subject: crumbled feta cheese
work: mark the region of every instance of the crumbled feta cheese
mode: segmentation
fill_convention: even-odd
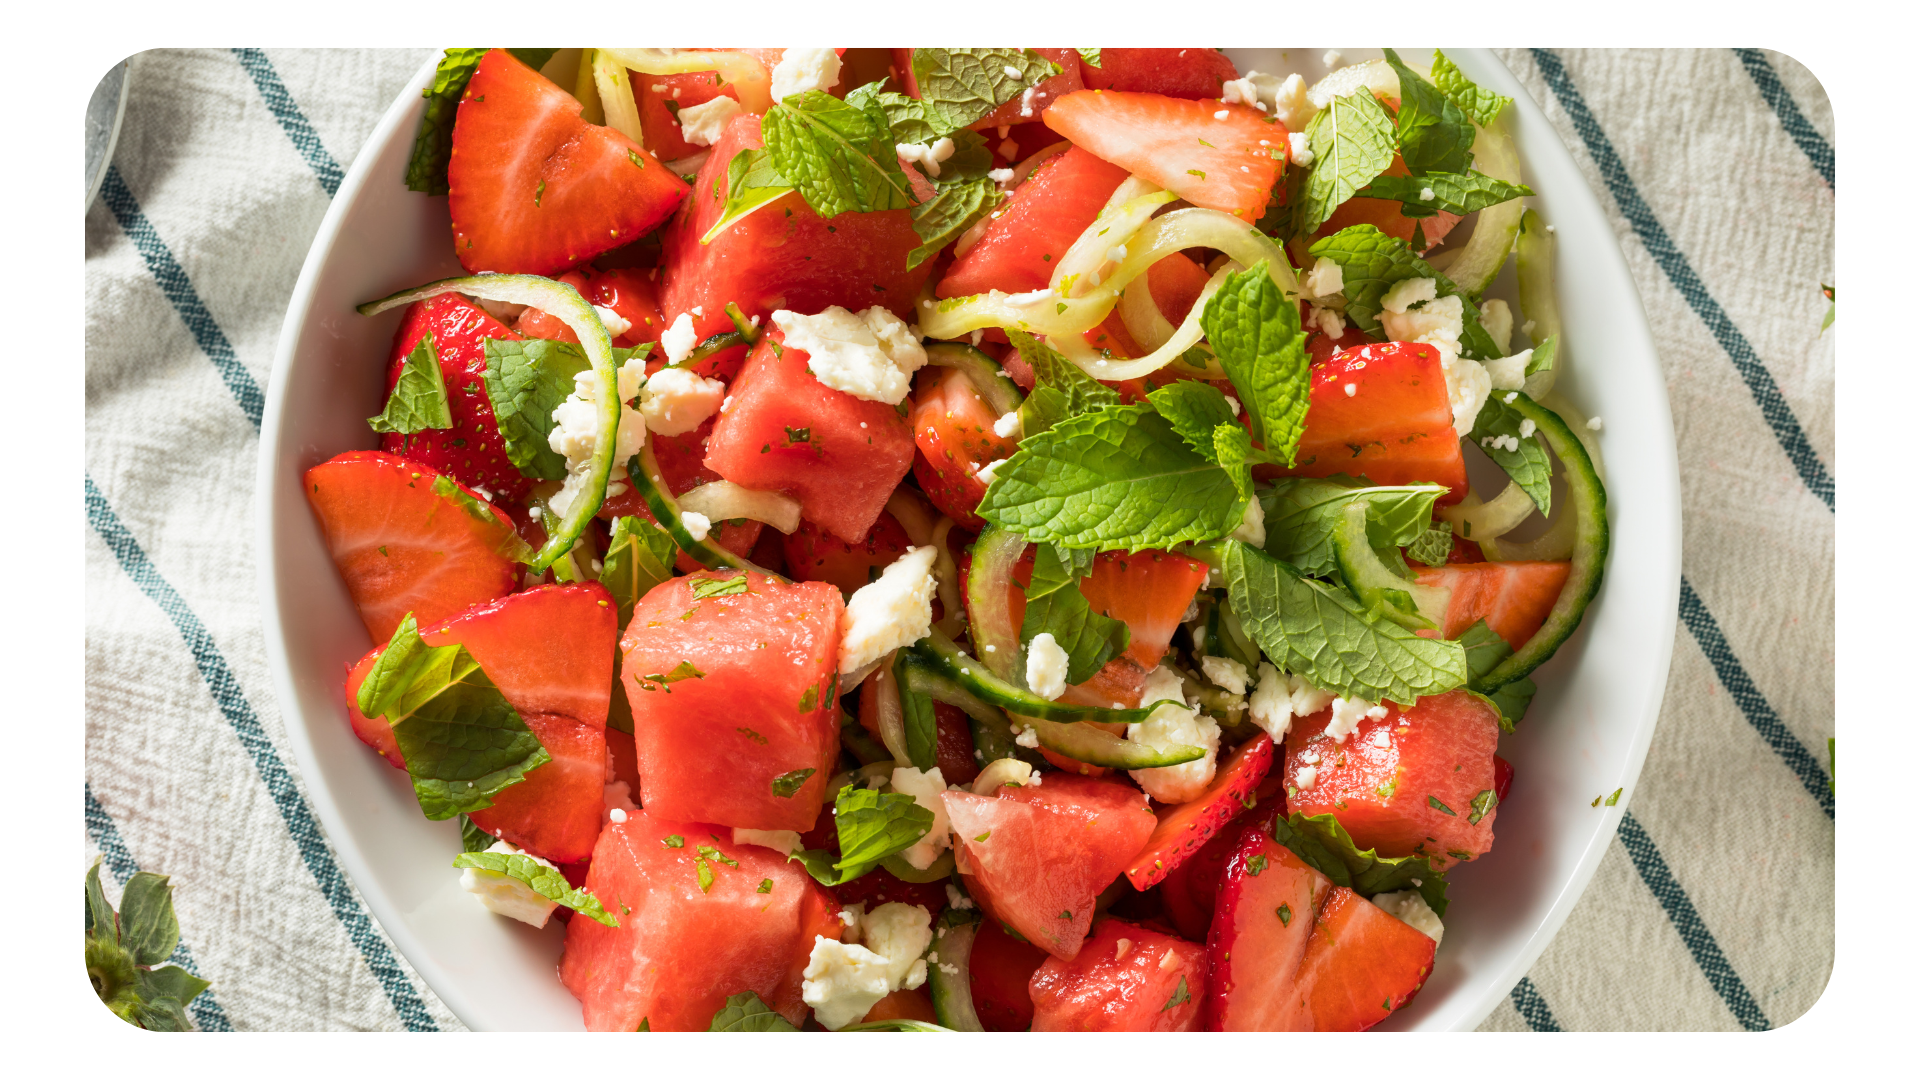
[[[1230,110],[1224,109],[1214,111],[1213,116],[1215,120],[1225,120],[1231,115]]]
[[[938,549],[928,544],[908,551],[888,566],[879,578],[856,591],[846,605],[839,671],[844,675],[860,670],[890,652],[925,638],[932,626],[931,602],[937,585],[931,572]]]
[[[661,435],[674,436],[693,431],[713,415],[726,395],[726,385],[718,380],[704,378],[687,368],[663,368],[644,384],[640,410],[650,431]]]
[[[1351,699],[1336,696],[1332,703],[1332,716],[1323,732],[1336,743],[1343,744],[1363,719],[1384,719],[1387,715],[1387,709],[1383,706],[1358,697]]]
[[[1526,368],[1531,359],[1532,353],[1531,349],[1519,353],[1484,361],[1483,365],[1489,376],[1491,390],[1516,391],[1523,389],[1526,375]]]
[[[682,511],[680,516],[682,525],[695,541],[704,541],[710,533],[712,525],[711,520],[703,514],[692,511]]]
[[[862,942],[866,948],[886,959],[890,990],[919,988],[926,980],[926,964],[922,958],[932,941],[931,916],[925,907],[898,902],[890,902],[881,905],[862,918]]]
[[[1531,419],[1523,418],[1519,426],[1518,435],[1520,439],[1527,439],[1531,438],[1537,429],[1535,422]]]
[[[1483,327],[1503,353],[1511,348],[1511,337],[1514,323],[1511,309],[1505,301],[1498,298],[1489,298],[1480,307],[1480,316]]]
[[[1227,402],[1232,413],[1236,418],[1242,413],[1242,407],[1237,397],[1230,394],[1227,397]]]
[[[487,488],[481,485],[474,485],[473,489],[475,493],[479,495],[489,503],[493,502],[495,498],[494,494]]]
[[[976,478],[984,485],[990,485],[994,478],[995,471],[1006,459],[997,459],[977,471]]]
[[[1410,277],[1395,283],[1382,297],[1380,302],[1383,311],[1403,315],[1414,305],[1437,299],[1437,287],[1434,279],[1425,277]]]
[[[925,771],[909,767],[896,767],[891,774],[891,785],[895,792],[912,796],[918,805],[931,811],[934,817],[930,831],[917,842],[900,853],[902,858],[917,870],[926,870],[950,846],[951,834],[943,796],[948,786],[938,767]]]
[[[536,927],[544,927],[558,903],[536,893],[530,886],[508,875],[478,868],[469,867],[462,870],[461,885],[464,890],[476,896],[484,907],[496,914],[516,919]],[[529,854],[505,841],[496,841],[486,851],[510,855],[521,854],[544,866],[556,869],[550,861]]]
[[[1381,323],[1390,340],[1428,344],[1439,352],[1457,432],[1464,437],[1470,430],[1493,385],[1486,365],[1460,357],[1460,337],[1464,330],[1464,309],[1459,295],[1437,297],[1433,278],[1412,278],[1396,283],[1382,299]]]
[[[929,178],[938,178],[941,174],[941,163],[951,157],[956,149],[951,137],[942,137],[929,144],[896,144],[895,148],[897,157],[909,163],[918,163]]]
[[[1267,101],[1267,84],[1272,84],[1272,112],[1274,117],[1290,131],[1303,131],[1319,110],[1307,97],[1307,84],[1299,74],[1290,74],[1281,82],[1273,76],[1262,76],[1258,73],[1249,73],[1248,77],[1262,86],[1262,99]]]
[[[687,312],[682,312],[667,330],[663,331],[659,340],[669,364],[680,364],[698,344],[697,333],[692,324],[692,316]]]
[[[1307,323],[1309,328],[1317,326],[1322,334],[1330,338],[1338,338],[1344,335],[1347,325],[1343,314],[1334,308],[1316,305],[1310,307]]]
[[[949,882],[945,887],[950,907],[959,910],[972,910],[975,906],[974,901]]]
[[[1038,87],[1029,87],[1023,91],[1020,100],[1020,116],[1030,118],[1033,114],[1033,107],[1036,100]]]
[[[1419,892],[1412,890],[1377,894],[1370,898],[1373,904],[1410,926],[1428,936],[1438,945],[1442,939],[1444,928],[1441,919],[1430,907]]]
[[[822,384],[858,398],[896,405],[909,393],[912,374],[926,363],[926,353],[914,331],[885,308],[875,306],[857,315],[836,304],[818,315],[803,316],[787,310],[774,311],[771,321],[784,333],[786,345],[809,353],[808,368]]]
[[[1107,256],[1108,260],[1116,263],[1124,261],[1127,257],[1128,251],[1124,244],[1112,246],[1108,251]]]
[[[561,489],[548,499],[548,507],[563,519],[586,486],[588,473],[598,444],[600,418],[597,401],[600,390],[599,379],[592,370],[576,373],[573,392],[553,412],[554,427],[549,435],[549,448],[567,459],[568,472]],[[625,404],[627,391],[637,394],[645,363],[634,369],[631,359],[618,373],[616,392],[622,394],[614,450],[614,473],[623,473],[626,462],[644,447],[647,431],[644,418]]]
[[[1316,713],[1325,708],[1333,699],[1333,694],[1314,685],[1301,676],[1289,674],[1290,690],[1290,704],[1295,715],[1304,717]]]
[[[837,84],[843,64],[840,57],[833,48],[787,48],[771,73],[770,95],[775,102],[782,101],[789,96],[813,90],[827,90]]]
[[[1295,786],[1301,790],[1309,790],[1316,784],[1318,768],[1312,765],[1303,765],[1296,772]]]
[[[1587,429],[1591,431],[1598,432],[1602,430],[1602,419],[1597,415],[1588,420],[1586,424]]]
[[[1289,159],[1292,164],[1302,167],[1311,166],[1314,160],[1314,156],[1310,148],[1309,140],[1304,132],[1288,132]]]
[[[1249,718],[1276,742],[1280,741],[1290,728],[1293,713],[1290,704],[1290,691],[1287,677],[1272,664],[1263,662],[1258,667],[1259,681],[1249,699]]]
[[[1015,741],[1017,745],[1030,749],[1036,749],[1040,746],[1036,729],[1028,725],[1016,733]]]
[[[1227,104],[1239,104],[1256,105],[1260,99],[1258,88],[1251,78],[1244,77],[1223,82],[1221,101]]]
[[[623,780],[608,780],[603,786],[603,805],[611,812],[616,811],[626,814],[638,813],[639,808],[632,800],[630,787]]]
[[[1017,410],[1004,414],[995,422],[993,429],[996,436],[1003,439],[1014,438],[1022,429],[1021,420]]]
[[[1200,659],[1201,672],[1217,686],[1233,694],[1246,694],[1249,674],[1245,665],[1241,662],[1232,658],[1213,656],[1205,656]]]
[[[598,305],[591,305],[611,338],[618,338],[626,334],[631,328],[631,322],[612,309]]]
[[[791,855],[801,849],[800,835],[797,831],[787,830],[760,830],[735,827],[732,833],[732,843],[737,846],[750,845],[765,847],[779,852],[784,855]]]
[[[997,184],[1005,184],[1011,180],[1014,174],[1012,168],[990,169],[987,175],[990,180]]]
[[[678,116],[684,140],[694,146],[710,146],[718,142],[730,122],[744,113],[740,103],[734,98],[723,94],[699,105],[680,108]]]
[[[1266,530],[1264,524],[1264,509],[1258,498],[1250,498],[1244,511],[1242,522],[1228,535],[1230,539],[1238,540],[1256,548],[1264,547],[1266,539]]]
[[[864,902],[857,902],[844,906],[837,916],[846,928],[843,932],[842,941],[856,942],[860,939],[861,921],[865,906]]]
[[[888,959],[858,944],[845,944],[822,935],[816,937],[807,967],[803,971],[802,1000],[814,1010],[816,1020],[828,1030],[837,1030],[859,1020],[882,998],[891,992]]]
[[[1374,734],[1369,741],[1372,746],[1381,749],[1388,749],[1392,746],[1391,736],[1385,728],[1376,729]]]
[[[623,824],[627,819],[627,812],[620,808],[616,807],[608,811],[608,816],[610,821],[615,824]]]
[[[1511,404],[1517,399],[1518,391],[1506,393],[1502,399],[1503,402],[1507,404]]]
[[[1432,202],[1435,198],[1435,191],[1430,187],[1423,187],[1419,196],[1420,201],[1425,202]]]
[[[1203,748],[1205,757],[1179,765],[1130,771],[1130,775],[1148,795],[1163,803],[1183,803],[1198,797],[1214,777],[1220,734],[1218,723],[1194,709],[1166,703],[1156,708],[1146,721],[1129,725],[1127,739],[1161,751],[1182,745]],[[1181,676],[1175,670],[1163,664],[1146,675],[1140,701],[1185,701]]]
[[[1343,272],[1339,264],[1327,257],[1321,256],[1303,279],[1303,290],[1309,299],[1320,299],[1341,294],[1344,288]]]
[[[1012,65],[1003,65],[1003,72],[1008,78],[1018,80],[1023,80],[1024,76],[1020,68]]]
[[[1328,50],[1322,55],[1323,64],[1330,70],[1336,70],[1347,65],[1343,54],[1338,50]]]
[[[1029,646],[1026,672],[1027,682],[1034,693],[1048,700],[1057,700],[1066,689],[1069,656],[1049,631],[1034,636]]]

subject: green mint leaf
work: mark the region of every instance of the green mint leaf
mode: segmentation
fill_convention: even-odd
[[[1449,816],[1458,816],[1453,810],[1435,796],[1429,795],[1427,798],[1427,802],[1430,807],[1441,811]]]
[[[1344,476],[1279,480],[1262,498],[1267,536],[1265,553],[1292,565],[1308,576],[1328,576],[1338,570],[1334,540],[1347,505],[1358,500],[1367,505],[1369,543],[1378,549],[1412,544],[1429,525],[1435,500],[1448,490],[1442,485],[1369,486],[1363,481]]]
[[[1372,849],[1360,851],[1346,830],[1331,813],[1308,817],[1294,812],[1290,817],[1274,819],[1274,838],[1338,885],[1367,896],[1415,888],[1437,916],[1444,916],[1447,906],[1445,874],[1435,870],[1425,856],[1381,857]]]
[[[1431,72],[1434,85],[1450,100],[1475,122],[1483,126],[1493,123],[1511,102],[1511,98],[1480,88],[1464,75],[1455,64],[1440,51],[1435,49]]]
[[[1056,587],[1038,595],[1029,594],[1019,637],[1024,651],[1040,633],[1049,633],[1068,656],[1067,683],[1078,684],[1087,681],[1115,656],[1125,651],[1130,642],[1130,630],[1125,622],[1095,612],[1077,586],[1078,574],[1069,587]],[[1059,552],[1051,545],[1041,545],[1036,562],[1035,579],[1041,576],[1040,565],[1044,562],[1060,568]]]
[[[1178,379],[1155,389],[1148,394],[1148,399],[1160,415],[1165,418],[1183,441],[1198,454],[1217,463],[1217,449],[1214,431],[1222,425],[1237,425],[1237,420],[1225,394],[1213,385],[1200,380]]]
[[[1076,49],[1085,63],[1097,68],[1102,66],[1102,49]]]
[[[1516,724],[1523,718],[1537,689],[1536,685],[1529,677],[1505,684],[1487,697],[1500,711],[1500,723],[1503,730],[1511,732]]]
[[[796,189],[811,208],[824,219],[848,212],[867,212],[910,208],[913,202],[906,177],[901,170],[885,113],[876,102],[861,109],[818,90],[792,96],[768,110],[762,126],[773,168]]]
[[[1385,60],[1399,77],[1401,101],[1394,118],[1395,132],[1401,157],[1410,173],[1465,173],[1472,161],[1471,149],[1476,135],[1472,122],[1462,110],[1430,83],[1402,63],[1393,49],[1384,49]]]
[[[1460,294],[1450,279],[1410,249],[1406,243],[1369,225],[1355,225],[1315,242],[1309,250],[1309,258],[1327,257],[1341,267],[1344,291],[1347,298],[1346,317],[1367,334],[1380,335],[1381,300],[1394,284],[1411,277],[1425,277],[1435,281],[1437,298]],[[1463,355],[1480,360],[1505,355],[1481,324],[1478,307],[1462,294],[1463,331],[1461,341]]]
[[[644,674],[638,680],[643,690],[665,690],[670,693],[670,684],[688,679],[705,677],[705,673],[699,669],[690,660],[683,660],[668,672]]]
[[[623,631],[630,619],[637,601],[653,589],[673,577],[678,549],[670,534],[647,518],[636,516],[621,516],[614,521],[598,581],[612,594],[618,609],[618,625]]]
[[[702,238],[704,244],[724,232],[736,222],[794,190],[773,165],[771,156],[765,148],[749,148],[738,151],[728,164],[727,196],[721,216]]]
[[[492,797],[552,758],[463,646],[428,646],[420,638],[413,615],[406,616],[360,688],[356,703],[365,717],[385,717],[391,725],[423,811],[430,820],[440,820],[492,806]]]
[[[837,856],[833,851],[826,849],[809,849],[789,855],[789,861],[797,861],[816,881],[825,886],[832,887],[841,883],[841,875],[834,865]],[[887,758],[891,759],[891,754],[885,754]]]
[[[1189,1003],[1191,999],[1185,976],[1181,976],[1175,991],[1160,1011],[1163,1012],[1168,1011],[1180,1005]]]
[[[1228,475],[1234,484],[1238,497],[1249,500],[1253,495],[1251,467],[1261,456],[1252,446],[1252,437],[1244,427],[1235,422],[1216,427],[1213,432],[1213,459]]]
[[[539,895],[609,927],[618,927],[618,921],[591,892],[571,885],[559,870],[523,853],[479,851],[461,853],[451,864],[456,868],[472,868],[504,875],[528,886]]]
[[[1556,335],[1550,335],[1532,348],[1524,374],[1529,377],[1539,372],[1553,369],[1557,356],[1558,341]]]
[[[1187,447],[1168,422],[1147,404],[1101,407],[1095,411],[1067,417],[1041,433],[1027,435],[1017,452],[1000,465],[979,509],[980,516],[1037,542],[1055,542],[1069,548],[1120,549],[1163,548],[1222,537],[1240,525],[1245,505],[1228,473]]]
[[[1426,217],[1441,211],[1462,215],[1535,193],[1524,184],[1513,184],[1476,172],[1464,173],[1430,173],[1401,177],[1381,175],[1357,193],[1357,197],[1388,199],[1401,202],[1403,216]]]
[[[183,1007],[211,985],[209,981],[200,978],[175,965],[167,965],[137,972],[135,976],[135,986],[138,993],[150,1003],[166,998]]]
[[[1453,548],[1453,535],[1450,529],[1445,527],[1429,527],[1421,532],[1406,548],[1406,557],[1430,567],[1438,567],[1446,564]]]
[[[496,838],[478,827],[468,816],[463,814],[459,818],[461,830],[463,851],[468,853],[486,850],[496,842]]]
[[[1094,553],[1088,550],[1070,550],[1051,544],[1037,546],[1033,571],[1025,591],[1029,601],[1071,587],[1077,588],[1078,581],[1090,575]]]
[[[790,1032],[799,1030],[781,1014],[771,1009],[752,990],[727,997],[725,1006],[714,1015],[709,1032]]]
[[[1254,439],[1263,446],[1263,459],[1292,467],[1308,407],[1310,371],[1297,304],[1286,297],[1270,277],[1265,262],[1229,275],[1207,304],[1199,321],[1252,421]]]
[[[789,771],[774,778],[770,784],[771,791],[776,797],[791,798],[801,789],[809,778],[817,771],[811,768]]]
[[[925,771],[937,766],[938,731],[933,699],[927,694],[912,687],[905,676],[908,651],[902,650],[894,665],[895,678],[903,714],[902,718],[909,764]]]
[[[483,345],[486,361],[485,383],[508,459],[528,478],[563,481],[567,473],[565,457],[551,449],[548,438],[554,426],[553,413],[573,391],[575,374],[591,368],[584,351],[570,344],[543,339],[515,340],[487,339]]]
[[[137,965],[148,966],[160,963],[173,953],[179,941],[179,925],[174,912],[171,887],[167,876],[141,871],[131,877],[123,890],[119,921],[119,941]]]
[[[748,574],[741,572],[729,577],[719,578],[703,578],[695,583],[691,590],[692,598],[696,601],[717,597],[740,595],[748,592]]]
[[[1024,91],[1060,73],[1058,66],[1027,49],[915,49],[912,58],[913,72],[927,121],[939,135],[964,128],[1020,96]]]
[[[97,857],[85,876],[85,888],[88,934],[109,941],[118,941],[118,928],[116,915],[105,898],[99,877],[101,858]]]
[[[1241,618],[1244,630],[1277,666],[1305,677],[1314,684],[1341,697],[1393,702],[1410,707],[1421,697],[1464,686],[1470,675],[1459,643],[1419,637],[1387,619],[1369,623],[1360,604],[1347,592],[1302,575],[1298,569],[1239,542],[1227,543],[1224,564],[1231,605]]]
[[[1506,472],[1513,482],[1519,484],[1543,514],[1551,513],[1551,463],[1546,451],[1532,435],[1530,422],[1523,428],[1524,416],[1503,402],[1504,393],[1496,392],[1488,397],[1477,417],[1468,438]]]
[[[677,834],[671,834],[660,841],[664,846],[675,849],[679,849],[684,847],[685,841],[684,837]]]
[[[839,881],[849,881],[865,873],[889,855],[905,850],[930,831],[934,820],[932,811],[920,806],[912,796],[892,792],[882,793],[860,786],[849,786],[841,789],[835,801],[835,818],[842,857],[832,865],[840,872]]]
[[[1514,651],[1482,618],[1455,639],[1462,645],[1471,675],[1470,688]],[[1500,712],[1499,722],[1503,731],[1511,732],[1524,715],[1537,688],[1531,679],[1522,679],[1505,685],[1486,697]]]
[[[905,143],[928,144],[947,133],[936,129],[928,120],[925,104],[918,99],[897,92],[880,90],[882,83],[874,82],[852,89],[843,99],[854,108],[864,111],[876,104],[884,116],[896,142]]]
[[[912,219],[916,234],[924,241],[909,254],[906,268],[911,269],[938,253],[957,236],[999,205],[1004,198],[994,181],[983,178],[966,182],[941,186],[934,196],[913,208]]]
[[[409,434],[452,427],[453,421],[442,371],[434,347],[433,336],[430,331],[416,345],[406,359],[401,373],[381,413],[367,421],[374,432]]]
[[[423,89],[422,96],[427,99],[405,175],[405,183],[409,189],[431,195],[448,194],[447,167],[451,155],[453,128],[459,102],[472,75],[488,50],[481,48],[445,49],[431,85]]]
[[[1333,99],[1308,125],[1306,135],[1313,163],[1290,188],[1289,201],[1294,207],[1292,232],[1308,237],[1330,218],[1333,211],[1391,166],[1395,147],[1395,124],[1369,90],[1362,89],[1353,94]]]
[[[1027,436],[1035,435],[1067,417],[1089,412],[1103,405],[1116,405],[1121,402],[1118,392],[1094,379],[1043,342],[1022,331],[1008,330],[1009,339],[1033,370],[1035,378],[1034,388],[1021,408],[1022,429]]]
[[[1471,813],[1468,818],[1469,824],[1476,825],[1499,804],[1496,792],[1491,789],[1487,789],[1476,794],[1470,802]]]

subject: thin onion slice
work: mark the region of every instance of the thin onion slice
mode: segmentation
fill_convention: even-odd
[[[923,300],[919,324],[925,336],[942,339],[956,339],[977,329],[1012,328],[1046,336],[1078,334],[1099,324],[1112,309],[1118,291],[1103,284],[1081,297],[1063,298],[1048,288],[1010,295],[998,290],[940,301]]]
[[[1137,281],[1136,286],[1123,291],[1119,304],[1123,323],[1134,340],[1145,349],[1158,350],[1172,337],[1176,328],[1166,317],[1153,297],[1149,281]]]
[[[930,541],[936,550],[933,572],[936,580],[937,594],[942,606],[942,619],[935,625],[950,637],[958,636],[962,631],[965,617],[958,584],[958,570],[947,543],[948,537],[955,523],[943,514],[935,527]]]
[[[1031,765],[1017,758],[997,758],[983,768],[973,783],[971,790],[977,795],[994,795],[1005,785],[1025,786],[1035,772]]]
[[[1349,96],[1363,87],[1377,96],[1382,95],[1396,99],[1400,97],[1401,90],[1398,76],[1383,58],[1349,66],[1331,73],[1309,87],[1306,92],[1307,100],[1317,109],[1324,109],[1335,97]]]
[[[628,72],[630,65],[623,63],[611,50],[595,49],[593,53],[592,75],[607,125],[643,147],[646,146],[635,95]]]
[[[1057,263],[1049,283],[1050,289],[1062,296],[1084,295],[1099,285],[1099,270],[1116,264],[1109,254],[1117,248],[1125,251],[1125,246],[1160,207],[1179,198],[1175,193],[1165,190],[1148,192],[1103,212],[1075,241]]]
[[[797,500],[778,492],[751,489],[720,479],[698,486],[676,497],[681,510],[700,514],[715,522],[740,518],[758,521],[771,525],[784,534],[792,534],[800,525],[801,507]]]
[[[875,712],[882,742],[898,762],[906,763],[911,761],[907,746],[902,702],[894,673],[896,653],[888,653],[880,662],[864,692],[873,692],[876,696]]]
[[[1483,553],[1489,561],[1552,561],[1566,559],[1572,555],[1577,539],[1578,514],[1577,505],[1573,500],[1566,500],[1560,510],[1559,516],[1543,534],[1529,541],[1506,541],[1490,537],[1479,542]]]
[[[1494,500],[1483,502],[1472,492],[1461,503],[1438,510],[1436,515],[1452,524],[1456,533],[1475,542],[1496,538],[1512,530],[1534,513],[1536,508],[1531,498],[1517,482],[1511,482]]]
[[[742,107],[747,112],[764,114],[772,104],[770,89],[771,74],[760,60],[746,53],[728,50],[714,51],[646,48],[642,49],[596,49],[596,61],[602,53],[637,73],[660,75],[713,71],[718,72],[724,82],[732,84]],[[601,86],[602,98],[606,102],[605,86]]]
[[[1162,345],[1144,357],[1128,360],[1111,360],[1098,356],[1080,335],[1048,338],[1048,343],[1065,358],[1075,363],[1088,374],[1099,380],[1112,382],[1142,378],[1178,359],[1200,342],[1204,332],[1199,320],[1208,302],[1223,284],[1226,277],[1237,266],[1230,262],[1211,277],[1182,323]],[[1198,373],[1204,378],[1219,379],[1228,377],[1216,359],[1210,358],[1207,366]]]

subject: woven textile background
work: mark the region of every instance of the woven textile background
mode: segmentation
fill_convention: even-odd
[[[1825,742],[1834,731],[1834,338],[1820,330],[1834,271],[1834,116],[1819,82],[1789,56],[1751,50],[1612,52],[1502,50],[1499,54],[1553,121],[1610,214],[1662,352],[1679,444],[1685,516],[1681,622],[1663,716],[1615,846],[1563,931],[1486,1027],[1500,1030],[1759,1029],[1792,1022],[1820,996],[1832,965],[1834,836]],[[104,854],[110,895],[138,868],[173,874],[184,940],[175,958],[214,983],[189,1011],[202,1029],[459,1029],[459,1022],[396,953],[336,864],[307,803],[268,680],[250,541],[262,393],[288,297],[331,195],[377,119],[428,54],[421,51],[227,51],[145,53],[132,60],[132,94],[114,168],[86,220],[87,861]]]

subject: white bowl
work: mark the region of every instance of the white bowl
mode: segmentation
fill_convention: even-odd
[[[445,200],[407,191],[401,181],[432,65],[428,63],[400,95],[357,156],[319,230],[293,294],[268,387],[258,475],[258,563],[269,662],[295,756],[328,839],[387,935],[440,997],[472,1029],[579,1030],[580,1008],[554,976],[564,934],[557,921],[542,932],[489,914],[462,892],[450,861],[461,849],[456,825],[424,821],[403,775],[366,750],[344,722],[344,668],[372,646],[323,545],[300,485],[303,470],[338,453],[377,445],[364,419],[379,412],[386,359],[400,314],[363,319],[353,305],[406,286],[456,274]],[[1545,948],[1593,876],[1626,807],[1591,809],[1592,796],[1635,784],[1660,709],[1677,617],[1680,535],[1677,459],[1665,388],[1637,293],[1602,209],[1553,129],[1513,77],[1486,51],[1449,53],[1480,84],[1516,98],[1508,115],[1540,213],[1557,229],[1559,294],[1570,369],[1558,385],[1587,414],[1602,416],[1613,546],[1604,586],[1577,635],[1534,676],[1541,689],[1519,731],[1502,742],[1516,775],[1492,854],[1453,874],[1446,939],[1427,987],[1387,1027],[1421,1030],[1471,1030],[1494,1009]],[[1311,71],[1323,50],[1229,50],[1243,69]]]

